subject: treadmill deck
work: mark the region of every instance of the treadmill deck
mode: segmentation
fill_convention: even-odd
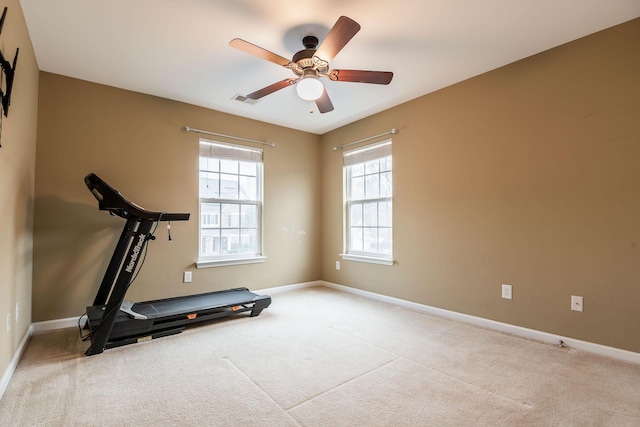
[[[227,290],[158,300],[147,301],[133,304],[132,310],[137,313],[146,316],[146,319],[135,319],[122,311],[118,311],[110,336],[110,341],[137,336],[189,324],[251,311],[251,316],[256,316],[271,303],[271,297],[252,293],[246,287]],[[104,312],[104,306],[88,306],[87,311],[89,329],[93,332],[101,326],[101,322]]]

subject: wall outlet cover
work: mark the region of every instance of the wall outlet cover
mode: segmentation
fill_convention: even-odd
[[[502,284],[502,298],[505,299],[512,299],[512,285],[506,284]]]
[[[583,297],[581,296],[573,296],[572,294],[571,299],[571,310],[576,311],[582,312],[583,310]]]

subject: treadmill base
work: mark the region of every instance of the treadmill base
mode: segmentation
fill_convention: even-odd
[[[251,292],[245,287],[196,295],[135,303],[130,309],[138,313],[143,314],[145,318],[135,318],[122,311],[117,312],[107,343],[102,349],[93,345],[87,350],[86,355],[99,354],[105,349],[149,340],[182,332],[185,326],[194,323],[232,316],[245,312],[250,312],[250,316],[254,317],[260,314],[262,310],[270,305],[271,297],[264,295],[258,295]],[[105,314],[105,306],[88,306],[87,311],[87,327],[93,340],[94,334],[103,326],[102,319]]]

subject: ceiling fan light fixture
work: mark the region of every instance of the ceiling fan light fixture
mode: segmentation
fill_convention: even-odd
[[[299,97],[305,100],[310,101],[314,101],[321,97],[324,91],[324,87],[321,81],[316,77],[311,75],[303,77],[297,82],[296,87],[296,91]]]

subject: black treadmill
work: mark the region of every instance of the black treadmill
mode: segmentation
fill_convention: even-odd
[[[97,176],[92,173],[85,177],[86,185],[98,201],[99,209],[108,211],[127,220],[104,276],[92,306],[87,307],[87,324],[91,345],[85,354],[90,355],[102,353],[105,349],[152,339],[182,332],[187,324],[249,312],[251,317],[259,315],[262,310],[270,305],[272,299],[266,295],[258,295],[251,292],[246,288],[238,288],[201,294],[135,303],[124,300],[127,291],[137,273],[137,266],[143,256],[145,247],[149,240],[155,239],[153,233],[159,221],[181,221],[189,219],[190,213],[172,213],[148,211],[128,201],[118,192]]]

